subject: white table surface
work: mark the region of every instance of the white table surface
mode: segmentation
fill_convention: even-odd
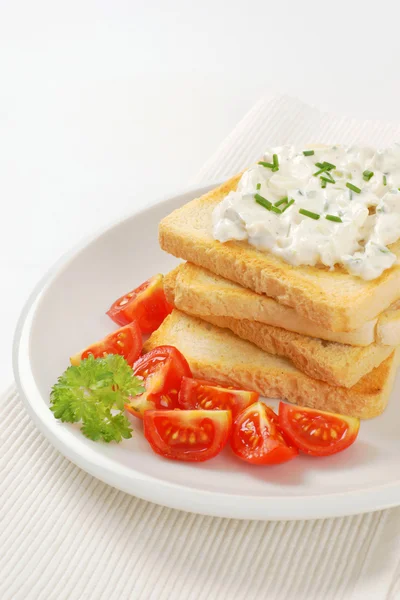
[[[385,0],[370,8],[361,1],[322,4],[318,1],[289,2],[204,0],[200,2],[170,1],[106,1],[73,0],[69,2],[0,0],[0,204],[2,211],[0,243],[0,334],[0,387],[12,381],[10,349],[14,327],[24,301],[37,280],[59,256],[87,234],[135,208],[155,201],[159,196],[186,185],[246,111],[267,90],[286,92],[326,109],[357,116],[400,120],[398,62],[400,46],[398,31],[399,5]]]

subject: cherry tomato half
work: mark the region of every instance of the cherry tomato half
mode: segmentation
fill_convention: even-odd
[[[89,346],[84,350],[71,357],[70,361],[72,365],[78,365],[80,361],[92,355],[96,358],[105,356],[108,354],[119,354],[125,358],[129,365],[133,365],[140,355],[142,348],[142,336],[141,331],[136,321],[134,321],[126,326],[121,328],[105,337],[104,339]]]
[[[240,458],[252,464],[267,465],[277,464],[286,462],[298,455],[298,449],[288,444],[284,437],[278,423],[278,417],[271,408],[261,402],[257,402],[248,407],[237,416],[234,422],[232,432],[231,444],[233,452]]]
[[[144,413],[144,434],[154,451],[164,457],[169,459],[198,462],[208,460],[216,456],[227,443],[231,431],[232,419],[230,411],[184,410],[167,411],[163,410],[151,410]]]
[[[186,360],[176,347],[168,346],[161,346],[154,349],[140,358],[133,366],[134,375],[144,380],[145,392],[142,394],[133,398],[131,402],[124,406],[128,411],[139,418],[143,418],[143,414],[146,410],[158,408],[159,409],[172,409],[178,407],[178,397],[181,385],[182,378],[191,376],[190,368]]]
[[[279,408],[279,424],[287,438],[302,451],[313,456],[327,456],[341,451],[353,444],[358,435],[360,423],[359,419],[347,416],[284,403],[281,402]]]
[[[125,325],[136,319],[143,333],[151,333],[157,329],[166,317],[172,310],[172,306],[167,302],[163,287],[163,276],[159,273],[148,280],[135,289],[115,301],[107,313],[113,321],[120,325]]]
[[[259,393],[231,388],[225,388],[215,383],[209,381],[184,377],[182,383],[178,399],[179,405],[182,409],[231,410],[233,418],[240,412],[248,406],[256,402],[259,397]]]

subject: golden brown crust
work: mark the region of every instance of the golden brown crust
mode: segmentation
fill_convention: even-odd
[[[145,352],[159,345],[168,344],[176,346],[185,356],[189,362],[195,377],[201,377],[217,381],[224,385],[232,385],[254,390],[267,397],[284,399],[297,404],[350,415],[364,419],[372,418],[382,413],[387,403],[394,377],[398,360],[398,352],[394,353],[379,366],[366,375],[352,388],[336,387],[312,378],[298,370],[287,360],[268,354],[249,342],[242,340],[226,329],[222,329],[175,310],[171,314],[145,344]]]
[[[400,264],[393,267],[376,280],[367,281],[354,277],[340,269],[330,271],[326,268],[304,267],[293,267],[271,254],[259,251],[244,242],[230,242],[223,244],[214,240],[212,236],[211,218],[213,209],[229,191],[235,189],[240,176],[240,174],[200,198],[194,200],[171,214],[160,222],[159,235],[160,245],[167,252],[196,264],[258,293],[262,293],[274,298],[280,303],[294,308],[297,312],[326,329],[341,332],[357,329],[389,307],[392,303],[400,297]],[[400,241],[390,248],[400,257]]]
[[[220,327],[229,329],[241,338],[249,341],[268,353],[283,356],[290,359],[298,369],[312,377],[337,386],[351,387],[365,375],[384,361],[393,351],[393,347],[374,344],[364,347],[353,346],[326,341],[248,319],[241,319],[211,314],[205,315],[204,310],[196,301],[192,302],[188,301],[188,294],[183,295],[187,302],[182,301],[182,296],[176,291],[180,289],[180,269],[179,267],[165,278],[165,289],[168,301],[178,309],[189,314],[200,317],[204,320]]]
[[[318,325],[296,312],[293,308],[280,304],[274,299],[263,294],[259,294],[238,284],[232,282],[191,263],[183,263],[176,269],[165,276],[164,283],[167,295],[174,289],[176,307],[200,316],[207,315],[230,317],[237,319],[249,319],[319,339],[357,346],[367,346],[375,341],[375,330],[377,319],[368,322],[356,330],[349,332],[333,332]],[[400,334],[398,344],[389,344],[394,345],[400,344]]]

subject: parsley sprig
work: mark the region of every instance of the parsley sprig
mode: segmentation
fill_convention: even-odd
[[[92,440],[114,441],[119,442],[124,438],[128,439],[132,437],[132,430],[128,419],[123,413],[124,405],[132,397],[144,392],[141,380],[134,376],[132,369],[122,356],[110,354],[103,358],[95,358],[91,355],[77,366],[70,366],[58,379],[57,383],[53,386],[50,397],[50,408],[56,418],[64,422],[76,423],[82,422],[81,430],[84,435]]]

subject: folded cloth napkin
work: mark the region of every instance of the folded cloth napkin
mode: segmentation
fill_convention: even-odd
[[[83,599],[220,600],[262,599],[275,600],[360,600],[394,600],[400,597],[400,508],[339,519],[292,522],[258,522],[214,518],[176,511],[131,497],[93,478],[61,456],[35,428],[19,399],[16,389],[12,388],[0,397],[0,599],[5,600],[79,600]],[[400,126],[373,122],[363,122],[330,116],[291,98],[266,96],[250,111],[200,172],[197,182],[219,178],[237,172],[259,156],[268,144],[318,142],[362,142],[374,145],[384,145],[400,139]]]

